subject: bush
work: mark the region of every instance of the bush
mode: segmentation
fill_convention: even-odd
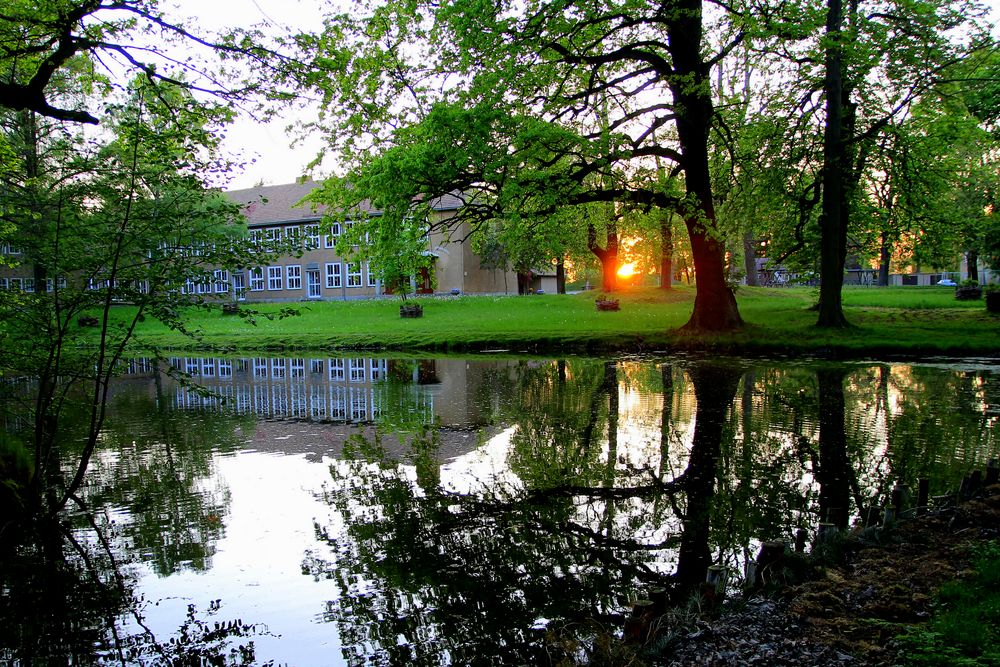
[[[977,281],[969,279],[962,282],[955,290],[955,298],[958,300],[978,300],[982,298],[983,290]]]
[[[912,628],[898,639],[904,651],[906,665],[966,665],[971,666],[1000,664],[1000,551],[1000,543],[992,542],[978,549],[975,555],[973,576],[943,585],[937,595],[940,609],[925,628]]]

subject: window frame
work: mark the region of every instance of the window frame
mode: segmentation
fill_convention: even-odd
[[[269,266],[267,274],[267,291],[282,291],[284,288],[284,266],[278,265],[276,266]]]

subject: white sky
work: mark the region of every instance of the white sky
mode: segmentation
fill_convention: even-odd
[[[283,117],[263,125],[243,116],[228,130],[224,145],[229,153],[239,156],[247,165],[242,173],[234,173],[226,189],[250,188],[260,182],[266,185],[289,183],[306,173],[306,165],[313,160],[322,144],[319,137],[303,142],[296,148],[291,148],[292,137],[284,130],[293,119],[308,112],[292,110]],[[182,18],[194,16],[197,20],[193,26],[211,30],[269,24],[279,30],[321,29],[323,7],[328,6],[328,0],[164,0],[162,8]],[[316,175],[321,177],[326,174],[319,171]]]
[[[245,118],[240,120],[229,130],[225,145],[230,153],[240,155],[248,164],[242,173],[234,173],[226,189],[250,188],[259,182],[266,185],[289,183],[306,173],[306,165],[313,160],[322,144],[321,137],[310,138],[295,148],[291,148],[292,137],[285,132],[286,126],[297,116],[309,111],[289,111],[284,120],[279,119],[266,124],[257,123]],[[197,16],[195,25],[210,29],[241,26],[246,27],[266,23],[280,28],[317,30],[321,27],[323,10],[330,4],[330,0],[164,0],[163,9],[175,5],[179,16]],[[986,0],[985,4],[991,7],[994,26],[1000,21],[1000,0]],[[326,162],[321,169],[314,171],[313,176],[320,178],[328,174],[334,166]]]

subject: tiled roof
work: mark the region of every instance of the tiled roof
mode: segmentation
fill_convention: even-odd
[[[321,182],[310,180],[302,183],[262,186],[246,189],[228,191],[223,193],[233,201],[243,206],[243,211],[249,225],[254,226],[280,223],[311,222],[318,220],[323,214],[324,206],[315,206],[310,203],[299,204],[303,198],[313,190],[320,186]],[[462,206],[462,201],[456,196],[450,194],[435,200],[433,208],[440,211],[455,210]],[[370,213],[377,214],[380,212],[364,206]]]

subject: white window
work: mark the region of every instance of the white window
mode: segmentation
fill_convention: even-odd
[[[219,378],[231,378],[233,374],[233,364],[231,360],[223,360],[219,359],[218,364]]]
[[[281,227],[270,227],[265,230],[265,238],[270,242],[274,243],[280,241],[281,237]]]
[[[368,416],[368,400],[367,391],[363,388],[351,388],[350,393],[350,412],[352,421],[364,421]]]
[[[300,358],[299,359],[290,359],[290,376],[293,378],[304,378],[305,374],[305,360]]]
[[[264,273],[262,268],[253,268],[249,270],[250,278],[250,287],[251,291],[263,291],[265,287]]]
[[[255,358],[253,361],[253,367],[254,377],[259,378],[266,378],[268,365],[266,358]]]
[[[258,247],[262,245],[264,238],[264,230],[258,228],[249,230],[249,238],[251,243],[256,247]]]
[[[341,358],[342,359],[329,358],[329,369],[330,379],[342,381],[345,379],[345,360]]]
[[[34,278],[23,278],[23,290],[30,293],[35,291],[34,286]]]
[[[313,374],[322,374],[324,371],[324,361],[321,359],[311,359],[310,362],[310,372]]]
[[[268,290],[279,290],[283,289],[282,266],[272,266],[268,268]]]
[[[284,379],[286,375],[286,368],[285,359],[273,358],[271,361],[271,377],[275,379]]]
[[[370,367],[370,376],[372,381],[377,381],[383,379],[387,376],[387,359],[369,359]]]
[[[377,282],[375,273],[372,271],[369,263],[366,263],[367,283],[369,287],[375,287]]]
[[[286,269],[286,276],[287,284],[286,286],[288,290],[301,290],[302,288],[301,266],[297,265],[290,265],[285,267]]]
[[[345,387],[330,387],[330,419],[343,421],[347,419],[347,395]]]
[[[241,273],[233,273],[233,287],[238,300],[244,300],[246,295],[246,288],[245,275]]]
[[[202,358],[202,367],[201,371],[203,377],[215,377],[215,360],[212,358]]]
[[[328,263],[325,265],[326,269],[326,288],[340,288],[342,285],[341,263]]]
[[[66,289],[66,276],[60,276],[58,281],[54,282],[53,283],[52,278],[45,278],[45,291],[50,292],[55,292],[55,286],[58,285],[60,289]],[[149,294],[148,284],[145,291],[140,290],[144,294]],[[6,287],[6,280],[2,286]],[[0,289],[4,289],[1,286]]]
[[[0,277],[0,290],[4,290],[8,289],[8,279],[4,277]]]
[[[349,378],[351,382],[363,382],[365,379],[365,359],[349,359]]]
[[[305,249],[308,250],[312,250],[319,247],[319,241],[320,233],[318,224],[312,224],[305,227],[306,240]]]
[[[285,236],[294,248],[299,248],[302,241],[301,227],[297,226],[290,226],[285,228]]]
[[[359,262],[355,262],[347,265],[347,287],[360,287],[362,284],[362,270]]]
[[[327,412],[327,404],[322,386],[314,385],[309,388],[309,417],[314,420],[325,419]]]
[[[226,293],[229,289],[229,272],[226,270],[216,270],[213,272],[214,284],[215,293]]]
[[[329,234],[325,235],[324,240],[324,246],[329,249],[335,247],[337,238],[341,235],[341,230],[340,223],[334,222],[331,226],[331,230]]]

